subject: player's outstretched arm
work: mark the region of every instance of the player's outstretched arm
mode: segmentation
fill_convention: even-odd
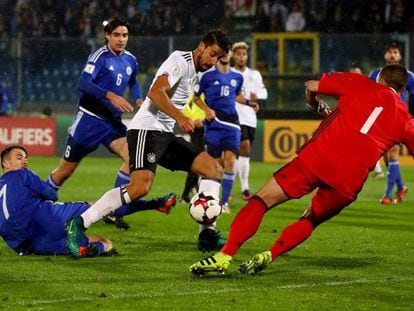
[[[309,110],[323,117],[325,117],[331,113],[331,109],[329,105],[323,100],[321,99],[319,94],[318,93],[319,81],[317,80],[310,80],[305,83],[306,88],[305,89],[306,105]]]
[[[118,95],[111,91],[108,91],[106,95],[106,98],[111,101],[111,103],[117,107],[123,112],[132,112],[134,108],[132,106],[126,99],[121,96]]]
[[[192,120],[186,116],[174,106],[169,97],[167,93],[171,88],[168,81],[168,77],[164,75],[159,75],[156,79],[154,83],[150,89],[147,95],[151,100],[154,105],[159,109],[175,120],[176,120],[180,128],[185,132],[189,133],[194,131],[194,125]]]
[[[316,98],[318,95],[317,91],[318,91],[319,84],[319,80],[310,80],[306,82],[305,83],[305,90],[306,100],[308,104],[312,105],[316,103]]]
[[[206,116],[205,118],[208,120],[211,120],[215,118],[216,116],[215,111],[208,106],[201,98],[195,95],[193,97],[193,102],[200,108],[205,112]]]

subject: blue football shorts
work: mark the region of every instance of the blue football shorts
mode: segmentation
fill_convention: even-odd
[[[215,119],[211,121],[206,121],[205,126],[205,142],[207,146],[207,151],[211,156],[215,158],[219,158],[223,151],[232,151],[237,154],[239,154],[241,137],[240,125],[224,122]]]
[[[66,244],[67,233],[65,229],[65,223],[71,219],[79,216],[90,207],[90,204],[86,202],[69,202],[65,203],[46,201],[41,203],[35,211],[33,216],[33,220],[31,244],[31,251],[36,254],[49,254],[64,255],[69,254]],[[89,240],[86,238],[81,241],[81,245],[87,246]]]
[[[122,137],[126,137],[126,127],[121,120],[110,123],[106,121],[86,113],[80,110],[79,109],[74,118],[68,134],[66,145],[64,151],[63,157],[66,161],[78,163],[86,156],[98,148],[100,144],[104,145],[110,152],[109,145],[115,140]]]

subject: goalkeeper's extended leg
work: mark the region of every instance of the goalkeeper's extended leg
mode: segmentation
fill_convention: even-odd
[[[209,272],[216,272],[224,274],[229,268],[232,257],[223,253],[219,252],[214,255],[206,258],[198,262],[197,262],[190,266],[190,272],[196,275],[202,276]]]
[[[308,238],[312,234],[314,227],[313,223],[308,219],[302,218],[285,228],[275,243],[272,247],[270,251],[266,251],[258,254],[252,257],[249,261],[242,263],[239,267],[239,271],[244,274],[255,274],[263,270],[274,260],[281,255],[296,247]]]

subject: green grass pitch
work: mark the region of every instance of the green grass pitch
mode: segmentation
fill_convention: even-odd
[[[409,188],[407,199],[401,204],[385,206],[379,204],[386,182],[369,178],[357,201],[333,219],[319,227],[309,239],[297,248],[273,262],[266,270],[256,276],[242,276],[237,271],[238,264],[272,245],[282,229],[300,216],[308,204],[310,196],[283,204],[267,214],[257,234],[243,246],[233,261],[229,272],[223,276],[213,275],[201,278],[191,276],[187,267],[206,256],[197,250],[197,224],[189,217],[186,204],[178,203],[169,216],[153,211],[147,211],[128,216],[131,230],[123,232],[101,222],[92,226],[87,232],[103,235],[111,239],[119,252],[117,256],[77,260],[64,256],[33,256],[19,257],[0,241],[0,310],[267,310],[414,310],[414,304],[414,168],[403,168],[403,176]],[[89,158],[82,162],[79,169],[60,191],[60,201],[96,200],[111,186],[121,161],[114,158]],[[171,191],[181,194],[186,174],[180,172],[172,173],[159,167],[150,196],[159,196]],[[257,190],[276,168],[274,164],[251,163],[251,188]],[[235,183],[231,205],[234,213],[220,217],[217,228],[226,235],[234,215],[242,206],[239,183]],[[57,165],[59,158],[32,157],[29,166],[43,178]]]

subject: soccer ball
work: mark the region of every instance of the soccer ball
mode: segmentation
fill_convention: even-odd
[[[201,192],[193,196],[189,204],[189,212],[191,216],[194,220],[200,224],[211,224],[216,221],[219,216],[221,215],[222,211],[222,207],[220,201],[215,197],[211,194],[207,192]]]

